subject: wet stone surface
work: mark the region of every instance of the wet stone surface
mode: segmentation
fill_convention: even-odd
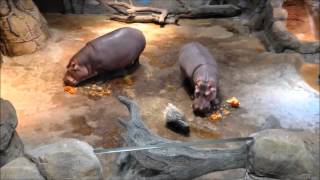
[[[120,95],[125,95],[135,100],[140,106],[142,115],[147,126],[155,133],[163,137],[178,140],[188,141],[245,136],[260,130],[265,125],[265,121],[271,117],[277,120],[282,128],[307,129],[318,132],[319,128],[319,92],[306,84],[299,74],[303,59],[298,54],[276,54],[267,52],[261,42],[251,35],[247,35],[245,30],[234,21],[223,19],[187,20],[181,21],[180,26],[169,25],[164,28],[151,24],[127,24],[106,20],[105,16],[77,16],[47,15],[51,36],[46,48],[34,54],[12,58],[4,57],[4,62],[1,69],[1,97],[10,100],[16,108],[19,121],[17,130],[27,148],[32,148],[39,145],[54,142],[64,137],[70,137],[83,140],[95,147],[116,147],[121,146],[121,128],[118,122],[119,117],[125,118],[128,114],[126,108],[119,103],[115,96]],[[69,94],[65,92],[62,79],[69,59],[74,54],[90,40],[121,27],[126,26],[137,28],[143,31],[147,40],[147,46],[140,59],[140,66],[136,71],[128,76],[107,81],[93,80],[77,89],[77,93]],[[234,96],[240,100],[240,108],[231,110],[222,120],[215,122],[202,118],[194,116],[191,106],[192,102],[181,82],[179,69],[177,63],[179,50],[183,44],[192,41],[197,41],[208,47],[211,52],[217,60],[220,71],[220,93],[223,101]],[[168,103],[172,103],[184,112],[190,127],[190,137],[185,137],[166,129],[163,112]]]

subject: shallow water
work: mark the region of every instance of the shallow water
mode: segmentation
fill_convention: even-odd
[[[303,64],[301,68],[300,69],[300,73],[303,78],[311,87],[319,92],[320,90],[320,72],[320,68],[319,64]]]

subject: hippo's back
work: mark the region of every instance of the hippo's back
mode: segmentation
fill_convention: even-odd
[[[92,47],[94,52],[91,61],[96,63],[94,64],[99,64],[102,69],[100,70],[104,70],[115,69],[120,68],[126,66],[128,63],[133,62],[139,57],[140,53],[144,50],[146,43],[145,37],[141,31],[133,28],[125,27],[127,28],[121,28],[106,34],[91,41],[86,44]]]
[[[90,42],[89,43],[98,51],[106,51],[110,50],[114,52],[118,50],[119,49],[135,49],[139,51],[141,51],[144,49],[146,42],[145,38],[143,34],[140,30],[128,27],[124,28],[121,28],[106,34],[95,39]]]
[[[210,64],[216,67],[217,66],[215,61],[208,49],[199,43],[197,42],[192,42],[183,46],[180,51],[179,56],[179,62],[180,66],[187,74],[187,75],[191,76],[195,68],[196,68],[201,64]]]

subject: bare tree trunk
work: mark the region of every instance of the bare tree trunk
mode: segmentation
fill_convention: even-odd
[[[240,8],[230,4],[222,5],[202,5],[198,7],[189,7],[187,3],[180,0],[178,2],[183,6],[176,11],[170,12],[166,9],[157,8],[151,7],[138,7],[131,4],[126,3],[117,1],[111,2],[104,0],[99,0],[102,4],[115,10],[119,14],[112,15],[110,19],[130,23],[136,22],[145,23],[149,23],[153,22],[161,25],[168,24],[177,24],[179,18],[196,18],[219,17],[227,17],[236,16],[240,14],[241,12]]]
[[[206,174],[210,172],[247,167],[248,153],[251,143],[243,141],[239,147],[206,150],[197,148],[187,147],[170,147],[162,149],[152,149],[141,151],[137,151],[121,153],[118,159],[119,171],[120,179],[143,179],[147,180],[178,179],[191,179]],[[134,102],[123,97],[119,97],[119,99],[130,111],[130,121],[121,121],[121,124],[125,126],[126,132],[123,137],[126,145],[130,147],[151,145],[156,146],[176,142],[163,138],[151,133],[144,124],[141,118],[138,105]]]
[[[14,56],[32,53],[36,51],[45,45],[48,37],[48,30],[47,23],[32,0],[1,0],[0,3],[0,48],[3,54],[7,56]]]

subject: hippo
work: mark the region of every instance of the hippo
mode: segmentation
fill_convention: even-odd
[[[196,114],[205,114],[210,112],[211,110],[216,109],[219,103],[219,99],[217,98],[218,82],[218,68],[217,64],[215,60],[212,56],[207,48],[197,42],[192,42],[187,44],[182,47],[179,53],[179,61],[181,73],[182,77],[187,81],[193,91],[193,109]]]
[[[78,52],[71,58],[67,66],[67,71],[64,77],[64,81],[65,85],[76,86],[80,83],[88,79],[97,75],[104,75],[109,73],[107,72],[112,72],[132,67],[133,66],[139,64],[139,57],[146,45],[146,41],[143,33],[139,30],[129,27],[125,27],[113,31],[97,38],[89,42]]]

